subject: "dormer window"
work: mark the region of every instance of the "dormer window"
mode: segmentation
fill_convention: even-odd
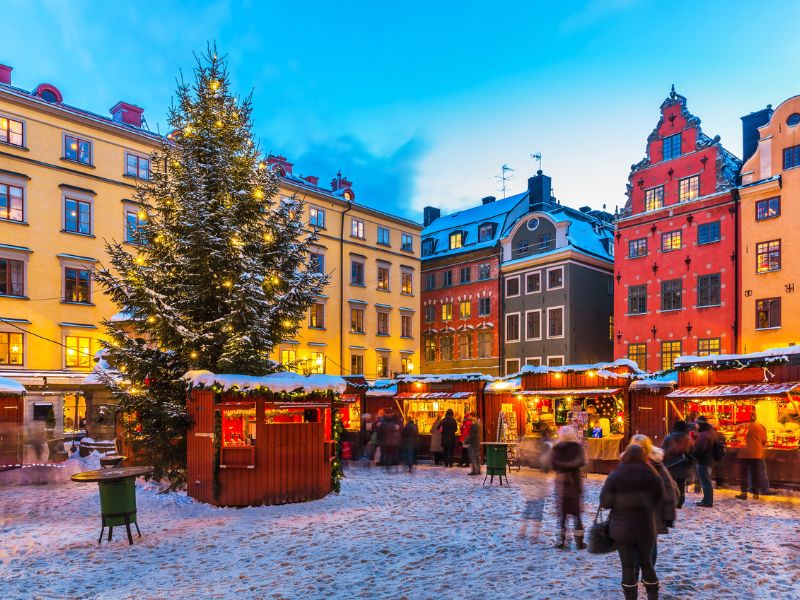
[[[40,97],[43,100],[50,103],[62,103],[63,98],[59,90],[51,84],[45,83],[41,84],[34,90],[33,95]]]
[[[464,236],[463,232],[459,231],[460,232],[454,232],[450,234],[449,239],[449,248],[450,250],[462,248],[463,246]]]
[[[494,234],[494,224],[490,223],[486,223],[479,227],[478,238],[478,242],[484,242],[489,241],[493,238]]]
[[[428,240],[423,240],[422,245],[422,256],[429,256],[433,254],[435,249],[435,241],[431,239],[426,239]]]

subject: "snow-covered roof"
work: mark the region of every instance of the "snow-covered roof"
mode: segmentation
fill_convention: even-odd
[[[283,392],[303,391],[307,393],[319,391],[332,391],[341,394],[347,389],[347,383],[343,378],[329,375],[315,374],[307,376],[292,372],[286,372],[276,373],[264,376],[252,376],[237,374],[215,374],[206,370],[194,370],[186,373],[183,377],[192,387],[210,387],[217,385],[221,387],[223,391],[236,390],[241,392],[254,391],[258,389],[263,389],[278,393]]]
[[[634,391],[639,390],[649,390],[672,389],[677,386],[677,371],[673,370],[654,375],[649,375],[643,378],[633,381],[628,389]]]
[[[479,373],[461,373],[457,374],[433,374],[403,375],[398,375],[398,380],[402,382],[437,383],[450,382],[473,381],[494,381],[496,377]]]
[[[114,323],[122,322],[126,322],[134,320],[133,314],[125,311],[121,311],[116,313],[109,318],[109,322]]]
[[[366,392],[366,396],[394,396],[397,392],[397,381],[392,379],[393,380],[377,380],[372,384],[369,387]]]
[[[766,396],[779,395],[795,391],[800,385],[797,383],[762,383],[758,384],[724,385],[684,387],[672,392],[666,397],[675,398],[704,398],[735,397],[742,398]]]
[[[115,379],[119,376],[119,372],[111,367],[105,358],[107,350],[103,348],[97,351],[94,356],[95,365],[91,371],[82,382],[83,385],[99,385],[105,383],[104,376],[110,376]]]
[[[723,354],[703,356],[695,356],[691,355],[681,356],[676,359],[674,363],[676,367],[689,368],[695,366],[706,366],[730,364],[734,365],[738,363],[745,366],[750,362],[760,362],[771,363],[788,362],[792,356],[800,357],[800,346],[791,346],[768,349],[763,351],[745,354]]]
[[[522,389],[521,377],[512,377],[509,379],[497,379],[487,384],[485,390],[495,392],[509,392],[518,391]]]
[[[505,377],[506,380],[518,377],[525,374],[570,373],[579,373],[593,371],[600,377],[617,377],[642,376],[646,373],[641,370],[635,362],[631,360],[623,358],[610,362],[601,362],[593,364],[584,364],[553,366],[541,366],[525,365],[518,373]],[[622,368],[624,367],[630,369],[631,374],[621,373],[615,373],[609,370],[613,368]]]
[[[0,394],[13,395],[23,395],[26,393],[26,389],[23,385],[12,379],[5,377],[0,377]]]

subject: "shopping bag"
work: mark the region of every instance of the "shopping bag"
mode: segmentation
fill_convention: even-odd
[[[594,554],[603,554],[612,552],[616,549],[616,545],[610,536],[609,519],[601,520],[601,509],[599,506],[593,523],[590,527],[588,534],[588,552]]]

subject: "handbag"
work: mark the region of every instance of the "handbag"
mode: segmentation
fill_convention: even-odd
[[[602,510],[599,506],[593,523],[590,527],[588,534],[588,552],[592,554],[604,554],[612,552],[616,549],[616,543],[610,538],[610,527],[608,519],[600,520]]]

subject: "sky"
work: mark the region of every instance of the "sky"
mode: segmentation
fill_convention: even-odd
[[[530,154],[541,153],[541,168],[553,178],[553,191],[563,204],[621,209],[630,167],[644,156],[646,138],[658,121],[660,105],[674,83],[709,136],[720,135],[724,146],[741,157],[741,116],[800,93],[800,36],[796,35],[800,1],[673,0],[451,1],[333,1],[131,2],[0,0],[5,25],[0,43],[0,63],[14,67],[13,83],[28,90],[45,81],[59,87],[66,103],[104,114],[120,99],[142,106],[150,130],[165,132],[165,119],[180,73],[190,77],[195,57],[211,40],[228,58],[232,84],[243,95],[253,93],[255,133],[264,151],[283,154],[294,164],[295,174],[319,176],[327,184],[339,170],[351,180],[357,201],[419,221],[423,206],[438,206],[446,213],[477,205],[486,195],[503,196],[499,176],[503,164],[510,166],[506,195],[521,192],[540,164]]]

